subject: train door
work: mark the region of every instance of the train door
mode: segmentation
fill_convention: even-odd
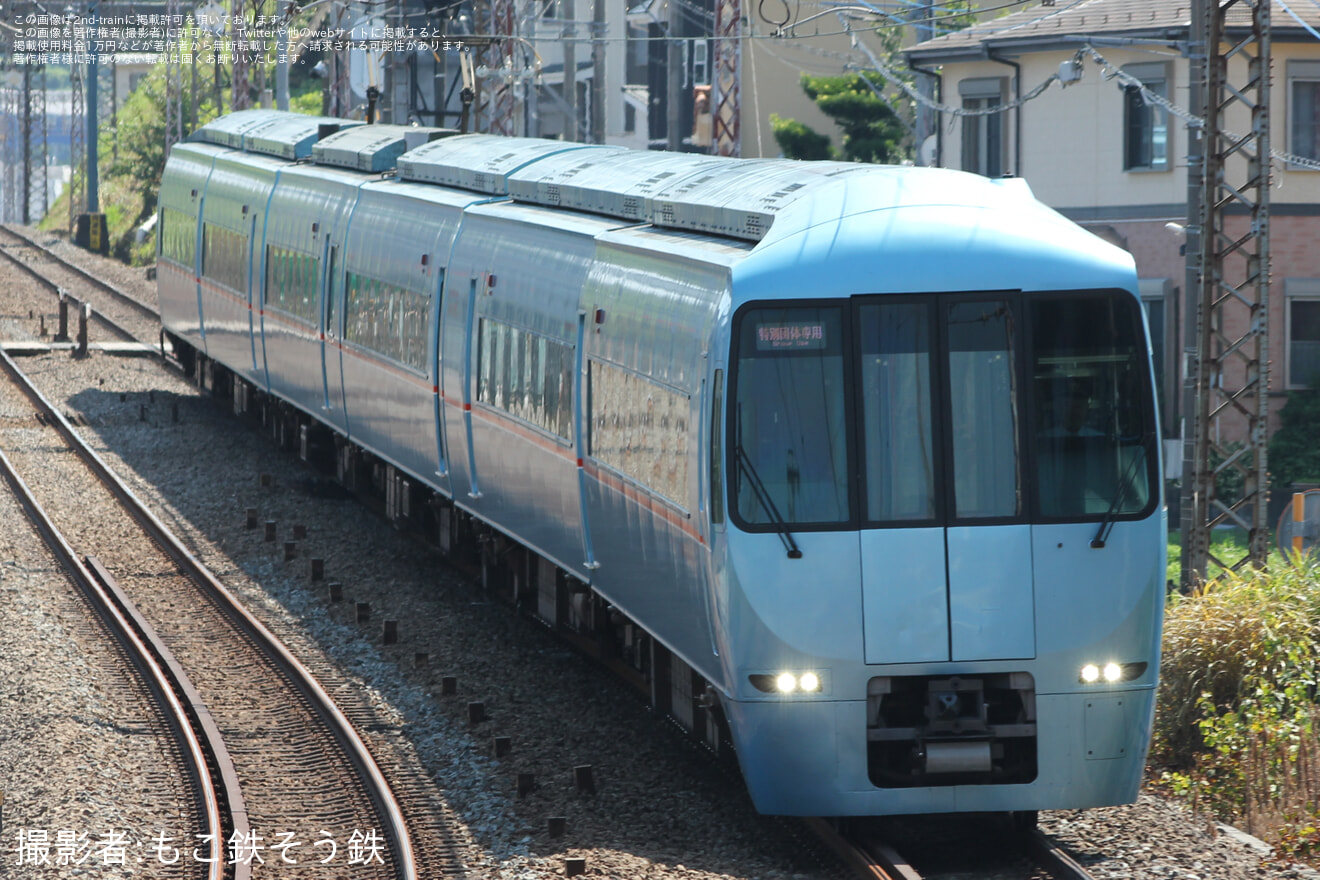
[[[1020,298],[1010,294],[976,298],[946,297],[940,301],[941,334],[944,345],[946,450],[945,496],[948,528],[946,532],[951,660],[1021,659],[1035,656],[1031,528],[1026,516],[1022,444],[1025,392],[1020,379],[1025,373]]]
[[[256,217],[254,213],[249,219],[246,254],[248,333],[250,344],[253,376],[263,367],[257,360],[256,338],[263,326],[254,315],[260,315],[264,304],[261,300],[265,290],[264,277],[264,256],[260,251],[256,236]]]
[[[861,536],[865,657],[867,663],[941,662],[949,658],[949,611],[945,537],[939,491],[941,426],[934,413],[939,376],[936,340],[938,331],[934,303],[928,299],[907,301],[884,297],[855,304],[856,343],[860,367],[856,389],[860,430],[858,447],[865,476],[863,498],[865,521]]]
[[[326,268],[322,289],[321,368],[323,383],[322,410],[329,414],[342,403],[342,391],[338,358],[341,320],[340,290],[339,245],[334,243],[331,236],[327,236],[324,264]],[[336,424],[342,423],[342,419],[334,418]]]
[[[1025,520],[1020,460],[1021,350],[1014,296],[997,297],[869,298],[853,304],[859,367],[856,379],[864,519],[861,541],[865,654],[867,663],[900,663],[1023,658],[1034,656],[1034,611],[1029,524]]]

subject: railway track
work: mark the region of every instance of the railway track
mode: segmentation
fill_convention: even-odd
[[[48,532],[66,534],[61,550],[85,581],[118,598],[110,600],[139,640],[150,641],[144,633],[159,633],[155,656],[175,674],[166,694],[193,716],[188,728],[213,728],[191,736],[210,745],[211,755],[200,762],[210,778],[221,780],[220,790],[198,800],[228,805],[229,819],[206,818],[200,826],[223,822],[227,841],[236,837],[240,848],[228,854],[236,869],[249,870],[263,856],[258,848],[243,849],[244,843],[276,842],[289,833],[301,850],[266,851],[264,862],[298,861],[299,876],[344,876],[346,866],[354,877],[410,880],[419,877],[410,827],[384,776],[350,722],[307,670],[211,576],[81,439],[73,426],[40,395],[9,356],[0,352],[1,395],[31,401],[32,418],[0,435],[10,482],[31,497],[28,507],[44,509]],[[118,521],[89,522],[83,513],[94,503],[102,510],[108,495],[125,513]],[[174,835],[189,836],[190,829],[179,828]],[[179,672],[188,669],[192,685]]]
[[[844,820],[839,827],[820,819],[806,819],[808,827],[855,872],[856,876],[872,880],[1094,880],[1080,864],[1037,829],[1015,827],[1006,816],[961,814],[952,816],[919,816],[866,820]]]
[[[92,307],[92,321],[121,341],[134,341],[156,346],[160,337],[159,313],[153,304],[143,302],[60,256],[25,234],[8,225],[0,225],[0,255],[21,270],[39,286],[52,293],[51,321],[57,320],[55,308],[61,295],[69,295],[79,304],[86,303]],[[71,335],[77,319],[71,308],[69,318]],[[53,335],[57,330],[53,322],[48,328]]]
[[[125,699],[153,707],[156,716],[146,723],[170,761],[180,768],[188,789],[170,800],[183,801],[177,808],[185,825],[215,840],[223,840],[237,828],[246,828],[241,809],[241,793],[230,787],[233,770],[212,722],[198,711],[200,705],[194,689],[166,646],[126,599],[118,585],[94,557],[80,558],[64,534],[57,528],[4,452],[0,449],[0,474],[46,545],[68,575],[94,615],[114,643],[117,665],[128,672]],[[223,859],[208,864],[196,862],[179,876],[221,880],[224,876]]]

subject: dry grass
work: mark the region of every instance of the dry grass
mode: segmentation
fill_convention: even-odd
[[[1153,759],[1165,769],[1165,778],[1174,789],[1187,795],[1196,807],[1237,823],[1301,856],[1320,848],[1320,753],[1318,689],[1320,678],[1320,564],[1313,558],[1300,565],[1274,565],[1270,570],[1223,575],[1191,596],[1171,599],[1166,619]]]

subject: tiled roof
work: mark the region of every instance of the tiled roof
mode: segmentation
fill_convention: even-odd
[[[944,35],[909,48],[906,52],[932,59],[944,54],[958,55],[987,46],[1018,43],[1046,43],[1074,35],[1141,36],[1162,39],[1186,39],[1190,24],[1191,0],[1056,0],[1056,6],[1045,6],[1035,3],[1009,15],[984,21],[964,30]],[[1287,5],[1307,23],[1320,31],[1320,5],[1309,0],[1298,0]],[[1297,21],[1276,1],[1271,8],[1273,31],[1294,30],[1305,35]],[[1229,13],[1229,26],[1250,26],[1251,13],[1245,4],[1237,4]]]

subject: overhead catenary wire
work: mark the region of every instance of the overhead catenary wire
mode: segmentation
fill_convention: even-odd
[[[1096,63],[1101,66],[1108,78],[1116,79],[1124,85],[1138,90],[1147,105],[1154,104],[1186,122],[1195,129],[1202,131],[1205,127],[1205,119],[1178,105],[1149,88],[1137,78],[1123,71],[1103,57],[1093,46],[1087,45],[1081,51],[1089,54]],[[1320,171],[1320,160],[1271,148],[1270,157],[1294,167]],[[1241,139],[1241,136],[1226,130],[1224,134],[1231,138]]]
[[[989,108],[970,109],[943,104],[922,95],[899,75],[881,62],[857,36],[854,29],[845,20],[843,24],[846,33],[851,34],[853,48],[863,52],[867,56],[875,71],[915,101],[936,111],[954,116],[988,116],[1017,108],[1040,96],[1055,82],[1060,79],[1057,73],[1051,75],[1020,98]]]

